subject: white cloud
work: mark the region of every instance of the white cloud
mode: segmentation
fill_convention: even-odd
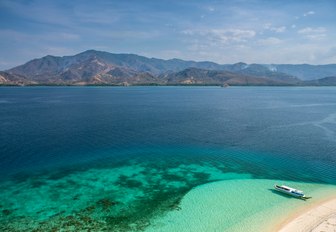
[[[286,27],[284,26],[280,26],[282,27],[274,27],[269,30],[273,31],[277,33],[281,33],[285,31],[286,29]]]
[[[205,38],[213,43],[227,44],[232,42],[236,42],[240,43],[247,42],[247,40],[252,38],[256,36],[256,32],[252,30],[234,29],[210,29],[208,30],[186,30],[182,31],[183,34],[191,36],[197,35]]]
[[[273,28],[271,23],[267,23],[264,25],[264,29],[267,30],[278,33],[281,33],[286,31],[286,26],[274,27]]]
[[[215,8],[211,6],[209,8],[208,6],[208,11],[212,12],[215,11]]]
[[[253,38],[256,34],[256,32],[252,30],[231,29],[228,30],[214,29],[209,31],[208,32],[208,36],[213,39],[217,40],[223,43],[232,42],[246,42],[247,40],[248,39]]]
[[[314,11],[310,11],[306,12],[302,15],[305,17],[312,15],[316,14],[315,13]]]
[[[325,36],[326,38],[326,29],[324,27],[310,28],[312,27],[308,27],[298,30],[298,34],[304,35],[307,38],[315,40],[324,38]]]
[[[322,39],[326,37],[326,34],[310,34],[312,35],[307,35],[306,37],[313,40],[318,40]]]
[[[264,25],[264,29],[269,30],[271,28],[272,24],[271,23],[267,23]]]
[[[300,30],[298,30],[298,33],[300,34],[304,34],[319,33],[325,33],[326,31],[327,30],[323,27],[321,27],[315,28],[308,27],[304,28]]]

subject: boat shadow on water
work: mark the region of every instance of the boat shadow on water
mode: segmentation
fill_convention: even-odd
[[[291,199],[296,199],[305,201],[308,199],[300,198],[288,195],[284,193],[277,191],[273,189],[267,189],[273,193],[286,198]]]

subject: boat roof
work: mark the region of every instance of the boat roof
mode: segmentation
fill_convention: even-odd
[[[283,185],[280,187],[286,188],[293,191],[301,193],[303,193],[303,191],[295,189],[295,188],[288,187],[288,186]]]

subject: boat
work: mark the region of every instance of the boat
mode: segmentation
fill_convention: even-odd
[[[303,192],[303,191],[283,185],[279,186],[281,185],[274,185],[275,190],[276,190],[283,193],[290,195],[294,197],[304,199],[308,199],[312,197],[306,197],[304,193]]]

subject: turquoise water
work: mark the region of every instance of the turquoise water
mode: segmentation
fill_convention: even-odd
[[[304,183],[289,181],[285,183],[300,189],[304,189],[312,197],[309,201],[300,200],[280,194],[270,187],[275,183],[282,183],[282,180],[256,179],[247,178],[236,176],[236,178],[228,180],[214,182],[199,186],[193,189],[184,196],[180,204],[179,210],[170,211],[162,217],[158,217],[152,220],[150,226],[146,228],[147,232],[162,231],[160,232],[181,231],[185,232],[200,231],[227,231],[234,232],[257,231],[276,231],[284,220],[294,211],[303,209],[318,199],[322,199],[327,196],[335,196],[336,192],[336,186],[312,183]]]
[[[0,88],[0,189],[0,230],[5,231],[26,231],[81,230],[132,231],[150,230],[158,218],[165,218],[175,212],[184,212],[184,204],[199,186],[217,181],[246,180],[281,180],[307,184],[307,191],[311,190],[310,184],[336,184],[336,174],[334,170],[336,162],[336,88],[239,87],[233,88],[201,87],[133,87],[126,88],[90,87],[36,87],[30,88]],[[226,226],[239,218],[227,219]],[[266,191],[265,196],[274,196],[274,192]],[[251,212],[259,212],[259,208],[252,206]]]

